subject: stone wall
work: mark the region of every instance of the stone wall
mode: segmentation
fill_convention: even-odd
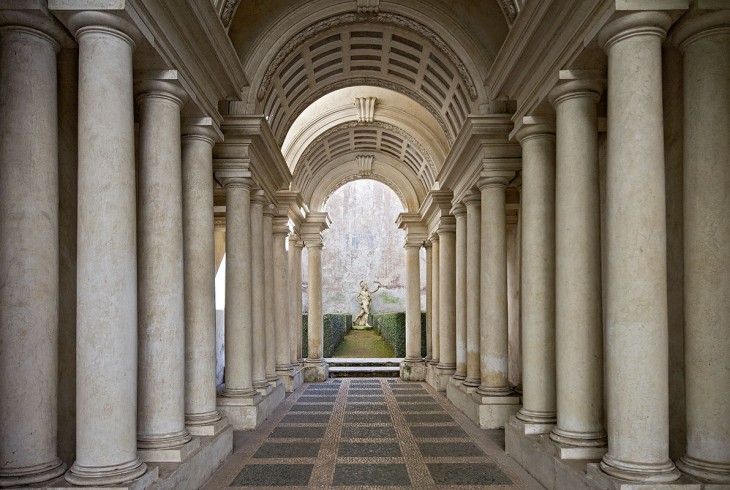
[[[371,313],[395,312],[405,311],[405,251],[403,247],[405,235],[395,224],[398,214],[403,212],[403,206],[395,193],[382,183],[371,180],[358,180],[344,185],[332,194],[325,207],[332,222],[330,229],[324,232],[324,248],[322,257],[323,281],[323,313],[350,313],[355,317],[360,310],[356,298],[361,280],[366,280],[371,290],[375,288],[374,281],[380,281],[383,287],[373,295]],[[305,247],[302,260],[303,288],[303,310],[308,312],[307,251]],[[421,304],[425,306],[425,250],[421,251]]]

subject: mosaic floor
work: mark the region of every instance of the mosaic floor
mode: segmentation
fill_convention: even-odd
[[[234,455],[207,482],[205,489],[238,488],[353,488],[384,489],[392,487],[422,489],[539,489],[543,488],[503,451],[503,431],[480,430],[440,394],[424,383],[402,382],[397,379],[370,379],[337,379],[318,384],[306,384],[290,395],[271,417],[255,432],[236,432],[234,436]]]

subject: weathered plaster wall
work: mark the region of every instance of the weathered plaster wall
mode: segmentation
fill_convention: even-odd
[[[359,180],[345,184],[333,193],[325,206],[332,223],[331,228],[323,233],[325,246],[322,257],[323,281],[323,313],[350,313],[355,317],[359,311],[359,305],[356,300],[360,280],[366,280],[371,290],[375,288],[374,281],[380,281],[383,286],[374,295],[370,313],[404,312],[406,295],[405,286],[405,251],[403,247],[405,233],[397,228],[395,222],[399,213],[403,212],[403,206],[394,192],[384,184],[371,180]],[[303,278],[304,288],[303,311],[308,312],[307,251],[305,247],[303,254]],[[425,305],[425,250],[421,251],[421,304]]]

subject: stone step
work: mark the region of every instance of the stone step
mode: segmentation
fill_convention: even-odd
[[[340,366],[332,367],[329,368],[329,375],[331,378],[346,377],[398,377],[400,372],[399,367],[395,366]]]
[[[404,359],[402,358],[324,358],[330,367],[345,366],[361,366],[365,367],[370,366],[385,366],[398,367]]]

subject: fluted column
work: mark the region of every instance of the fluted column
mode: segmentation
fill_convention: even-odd
[[[309,302],[308,325],[308,356],[304,365],[304,381],[319,382],[326,380],[328,376],[328,367],[323,358],[323,322],[322,299],[322,267],[321,260],[323,244],[321,232],[328,227],[329,220],[326,213],[313,213],[308,216],[307,222],[303,225],[302,238],[308,250],[308,282]]]
[[[252,282],[251,286],[252,304],[253,366],[252,372],[253,380],[253,387],[263,395],[268,393],[270,385],[266,377],[266,333],[264,265],[263,207],[267,201],[262,190],[258,190],[251,196],[251,237],[252,247],[251,252]]]
[[[145,473],[146,467],[137,456],[137,259],[132,54],[135,44],[130,35],[133,29],[118,18],[103,13],[83,12],[74,15],[69,23],[79,45],[78,132],[78,208],[77,293],[76,460],[66,477],[67,482],[83,486],[111,485],[136,479]]]
[[[276,370],[276,357],[277,339],[275,307],[274,276],[274,259],[273,220],[276,210],[275,206],[269,204],[263,208],[263,232],[264,254],[264,284],[265,306],[265,335],[266,339],[265,343],[266,357],[266,379],[271,385],[276,385],[279,380]]]
[[[249,170],[217,171],[216,178],[224,185],[226,192],[226,281],[225,314],[225,387],[222,393],[223,402],[232,402],[251,405],[259,394],[253,387],[253,337],[251,319],[252,296],[251,291],[251,216],[250,195],[253,184]]]
[[[439,238],[438,234],[433,234],[430,239],[431,243],[431,300],[430,304],[432,313],[431,318],[431,357],[430,364],[435,366],[439,364],[440,348],[439,340],[440,334],[440,308],[439,293],[440,289],[439,284],[440,273],[439,266],[439,257],[440,253]]]
[[[466,304],[467,316],[466,320],[467,330],[467,374],[463,384],[467,391],[477,388],[480,384],[481,379],[480,364],[480,285],[481,277],[480,273],[481,251],[481,196],[479,192],[469,191],[463,201],[466,207],[467,218],[467,256],[466,273],[467,277]]]
[[[549,432],[556,420],[555,329],[555,127],[553,121],[539,121],[539,124],[525,124],[516,135],[522,147],[523,165],[522,169],[521,238],[521,297],[520,308],[521,328],[523,405],[516,417],[530,425],[529,433]]]
[[[141,458],[147,461],[169,460],[159,451],[179,447],[191,440],[191,436],[185,427],[184,407],[185,383],[185,338],[183,276],[182,194],[180,112],[186,94],[181,88],[169,82],[147,80],[138,84],[139,126],[139,142],[138,217],[137,221],[138,243],[138,393],[137,443]]]
[[[274,216],[273,223],[273,256],[275,320],[276,338],[276,372],[284,381],[291,380],[292,374],[292,368],[290,358],[290,342],[289,327],[290,323],[289,300],[289,286],[288,261],[286,251],[286,240],[289,233],[288,216]],[[291,386],[287,386],[287,391],[291,391]]]
[[[426,303],[425,307],[426,311],[426,357],[423,359],[428,366],[432,358],[432,304],[433,300],[432,287],[432,264],[433,260],[432,255],[432,242],[429,240],[424,241],[424,246],[426,253]]]
[[[297,309],[297,294],[301,294],[301,279],[297,282],[297,277],[301,278],[301,249],[295,245],[299,240],[299,235],[295,232],[289,235],[288,255],[289,287],[290,328],[289,330],[290,342],[290,361],[293,367],[299,365],[298,347],[299,341],[296,329],[301,328],[301,314],[298,321],[296,313]]]
[[[214,226],[212,168],[212,146],[221,139],[220,131],[213,124],[184,126],[182,130],[182,181],[185,329],[185,422],[192,435],[213,435],[216,423],[222,419],[216,408],[216,374],[215,299]]]
[[[606,262],[607,282],[604,334],[605,341],[608,451],[601,462],[601,469],[609,475],[631,481],[663,482],[676,480],[678,473],[668,455],[668,343],[664,150],[663,133],[661,47],[670,18],[666,13],[641,12],[624,16],[608,24],[600,33],[599,41],[608,54],[608,136],[607,149]]]
[[[679,26],[674,35],[684,54],[684,197],[685,363],[687,422],[687,453],[676,463],[682,471],[707,483],[730,485],[730,337],[728,330],[730,323],[730,276],[727,269],[730,259],[730,221],[727,214],[730,191],[730,76],[730,10],[721,10],[694,17]]]
[[[512,394],[508,379],[507,269],[506,256],[505,190],[507,184],[514,175],[513,171],[491,170],[483,173],[478,183],[482,197],[481,210],[481,294],[480,311],[481,315],[480,354],[481,383],[477,391],[481,396],[503,396]]]
[[[33,28],[33,23],[18,19],[18,24],[0,27],[0,166],[0,275],[2,282],[0,289],[0,414],[0,487],[39,483],[62,475],[66,468],[59,458],[57,448],[58,316],[59,297],[58,276],[58,220],[57,61],[58,43],[48,35]]]
[[[601,277],[600,201],[596,105],[603,89],[603,82],[592,80],[577,80],[558,85],[549,96],[556,111],[557,135],[556,230],[556,307],[557,413],[557,425],[550,436],[554,441],[571,446],[603,448],[606,444],[606,437],[603,427],[603,345]],[[579,458],[600,457],[603,449],[592,453],[578,452]]]
[[[466,297],[467,291],[467,241],[466,218],[466,206],[460,203],[451,210],[456,219],[455,280],[455,328],[456,332],[455,347],[455,355],[456,369],[452,379],[459,383],[466,378],[467,327],[466,323],[467,317]]]
[[[302,240],[298,240],[294,245],[296,249],[296,254],[295,264],[297,269],[294,275],[295,287],[296,311],[295,309],[297,336],[297,365],[302,366],[304,362],[303,355],[303,309],[302,286],[302,255],[304,246],[304,242]]]
[[[439,327],[440,331],[439,340],[439,357],[438,372],[444,384],[439,386],[440,389],[447,389],[445,384],[455,371],[456,365],[456,294],[456,264],[455,260],[456,244],[456,233],[455,218],[451,216],[442,216],[438,230],[439,240]]]

